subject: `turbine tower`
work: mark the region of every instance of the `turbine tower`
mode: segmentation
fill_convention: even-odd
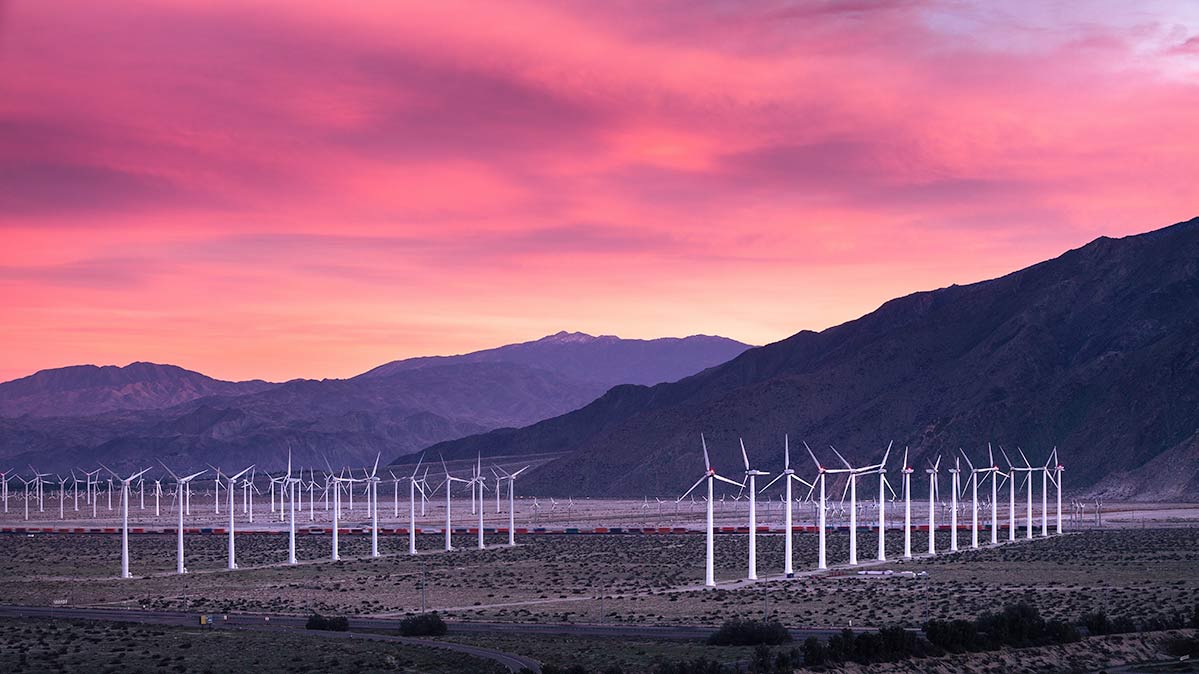
[[[847,483],[842,498],[843,504],[846,490],[850,495],[849,526],[849,565],[857,565],[857,511],[856,488],[856,478],[861,475],[873,474],[882,467],[883,463],[858,468],[854,468],[834,447],[830,446],[832,450],[847,468]]]
[[[382,453],[378,453],[374,465],[370,473],[366,475],[364,481],[366,482],[368,499],[368,506],[371,516],[371,557],[378,557],[378,484],[380,479],[377,475],[377,466]]]
[[[1055,465],[1054,472],[1053,481],[1056,488],[1056,503],[1057,507],[1056,514],[1056,534],[1062,534],[1062,507],[1061,503],[1062,481],[1062,477],[1064,470],[1064,466],[1060,461],[1056,447],[1053,450],[1052,460]]]
[[[768,475],[770,473],[751,468],[744,445],[743,440],[739,439],[741,451],[745,467],[745,477],[748,482],[749,496],[749,528],[748,551],[748,565],[747,580],[757,580],[756,561],[756,530],[757,526],[756,509],[756,477]]]
[[[228,556],[227,565],[229,570],[236,570],[235,551],[234,497],[234,489],[235,481],[244,475],[253,468],[253,464],[235,475],[227,478],[226,492],[228,499],[228,512],[229,518],[228,541]]]
[[[904,526],[904,558],[909,560],[912,556],[911,549],[911,475],[914,471],[908,462],[908,448],[905,447],[902,473],[902,487],[905,503]]]
[[[208,471],[204,470],[181,478],[160,461],[160,463],[176,482],[176,497],[178,501],[176,510],[178,514],[177,533],[177,574],[183,574],[187,573],[184,562],[184,508],[182,507],[181,496],[187,483]]]
[[[884,488],[890,490],[894,499],[895,493],[886,477],[886,470],[885,465],[893,444],[893,442],[889,444],[882,461],[878,466],[879,484],[878,511],[878,548],[877,559],[880,561],[886,561],[885,546],[885,527],[886,523],[885,514],[885,499]]]
[[[1025,467],[1018,469],[1026,473],[1025,480],[1027,484],[1026,498],[1027,502],[1026,539],[1031,541],[1033,537],[1033,493],[1032,474],[1035,469],[1031,465],[1019,446],[1018,451],[1022,459],[1025,463]]]
[[[497,476],[497,495],[499,491],[500,480],[507,480],[509,485],[508,490],[509,503],[508,514],[509,514],[508,541],[508,546],[516,546],[514,535],[515,530],[514,523],[514,484],[516,477],[529,468],[527,465],[510,474],[497,466],[496,469],[501,474]]]
[[[471,484],[469,480],[453,476],[448,472],[448,468],[443,457],[441,459],[446,478],[444,483],[446,499],[445,547],[445,551],[449,552],[453,550],[452,543],[452,517],[451,512],[452,500],[451,495],[453,482],[461,482],[465,484]]]
[[[785,513],[785,566],[784,571],[785,577],[790,578],[794,576],[793,563],[793,511],[792,482],[797,481],[809,487],[809,494],[814,485],[798,477],[789,465],[789,438],[785,434],[784,451],[784,471],[763,487],[762,491],[766,491],[772,485],[780,479],[785,480],[785,500],[786,504]]]
[[[132,481],[149,471],[149,467],[124,479],[102,464],[100,465],[109,472],[120,482],[122,491],[121,504],[122,511],[121,560],[121,578],[130,578],[129,565],[128,539],[129,489]]]
[[[936,499],[938,492],[938,483],[939,465],[941,458],[939,454],[935,462],[929,461],[930,468],[925,470],[929,477],[929,505],[928,509],[929,523],[928,554],[931,556],[936,554],[935,523],[935,511]]]
[[[409,554],[413,555],[417,554],[416,545],[416,517],[415,504],[416,490],[420,488],[423,500],[424,488],[419,482],[416,476],[420,468],[424,458],[422,454],[410,479],[410,516],[409,539]]]
[[[827,569],[826,541],[827,537],[826,530],[827,509],[826,504],[826,479],[827,474],[848,473],[849,469],[826,469],[816,457],[809,446],[804,442],[805,448],[816,465],[818,472],[817,480],[820,488],[820,495],[818,517],[818,537],[819,541],[818,558],[818,569]],[[808,491],[810,497],[812,489]]]
[[[743,485],[725,477],[718,475],[712,467],[703,434],[701,432],[701,441],[706,469],[704,475],[675,501],[680,501],[684,498],[703,482],[707,481],[707,502],[706,554],[705,577],[705,587],[715,587],[714,572],[714,521],[713,504],[714,500],[713,487],[716,479],[738,487],[743,487]]]
[[[951,532],[950,543],[951,551],[958,551],[958,510],[957,505],[958,491],[960,487],[960,460],[956,456],[954,462],[954,467],[948,470],[951,474]]]

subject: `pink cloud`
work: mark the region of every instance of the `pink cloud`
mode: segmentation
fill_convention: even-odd
[[[567,328],[636,336],[718,332],[759,344],[853,318],[897,294],[997,275],[1102,235],[1141,231],[1193,216],[1199,185],[1199,86],[1179,74],[1196,38],[1183,4],[1151,2],[1135,15],[1110,2],[1046,18],[1037,3],[878,2],[756,3],[290,3],[113,1],[10,4],[0,24],[0,195],[0,305],[18,329],[0,335],[0,377],[71,362],[173,361],[227,377],[345,376],[402,355],[469,350]]]

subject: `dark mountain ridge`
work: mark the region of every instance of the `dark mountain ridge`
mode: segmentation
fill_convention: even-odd
[[[36,401],[42,414],[0,415],[0,458],[16,465],[33,464],[45,470],[65,470],[102,461],[113,467],[132,467],[164,457],[181,466],[253,462],[267,470],[284,464],[288,446],[300,465],[324,466],[325,457],[337,464],[364,465],[380,453],[390,458],[434,443],[495,428],[526,425],[579,408],[599,396],[609,386],[597,380],[577,378],[562,353],[574,353],[581,364],[608,358],[614,371],[634,371],[647,343],[654,353],[679,348],[680,354],[662,359],[672,368],[689,366],[691,373],[708,367],[735,345],[742,350],[749,347],[721,338],[655,340],[624,349],[617,338],[596,338],[576,333],[560,333],[541,340],[488,351],[488,357],[458,356],[399,361],[347,380],[295,380],[280,384],[219,386],[224,383],[172,366],[137,364],[124,368],[86,366],[44,373],[12,383],[13,398],[30,407]],[[89,414],[87,406],[73,407],[56,398],[83,389],[95,397],[120,400],[134,380],[138,391],[150,380],[159,396]],[[496,360],[496,352],[517,354],[513,361]],[[182,382],[171,398],[170,383]],[[192,381],[214,383],[204,390]]]
[[[0,384],[0,416],[84,416],[119,410],[135,410],[167,407],[210,395],[236,396],[263,391],[275,385],[261,380],[238,382],[222,381],[180,367],[143,362],[135,362],[123,367],[111,366],[80,365],[39,371],[31,375]]]
[[[732,476],[740,474],[737,438],[743,436],[754,460],[767,470],[781,469],[783,433],[789,433],[800,472],[811,472],[811,460],[797,450],[805,439],[829,462],[833,443],[852,461],[878,460],[888,441],[911,448],[914,466],[962,447],[985,463],[986,442],[1023,447],[1033,461],[1043,461],[1056,445],[1067,468],[1067,490],[1162,499],[1193,498],[1199,489],[1199,272],[1199,218],[1143,235],[1114,239],[1104,237],[1055,258],[993,280],[913,294],[890,301],[864,317],[817,333],[807,331],[744,353],[725,364],[674,383],[651,387],[619,386],[582,409],[520,429],[503,429],[430,447],[448,458],[464,458],[474,453],[571,452],[531,473],[524,489],[551,494],[661,494],[684,490],[702,471],[698,435],[704,431],[717,468]],[[1142,472],[1152,461],[1180,468],[1151,481]]]

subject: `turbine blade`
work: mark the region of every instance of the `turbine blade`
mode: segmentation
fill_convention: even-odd
[[[804,441],[803,443],[805,448],[809,454],[816,466],[817,466],[818,470],[822,469],[821,463],[817,460],[808,444]]]
[[[849,464],[849,463],[834,447],[830,445],[830,448],[842,462],[850,471],[854,470],[853,466]]]
[[[743,456],[743,459],[746,471],[750,471],[750,466],[747,455],[744,445],[743,439],[739,439],[741,452]]]

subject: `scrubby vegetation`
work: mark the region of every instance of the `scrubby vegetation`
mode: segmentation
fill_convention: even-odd
[[[347,631],[349,626],[348,619],[344,616],[326,617],[317,613],[313,613],[307,620],[305,627],[310,630],[337,631]]]
[[[400,634],[404,636],[440,636],[446,634],[447,630],[446,624],[436,612],[415,615],[401,620],[400,627]]]
[[[766,644],[771,645],[778,645],[791,641],[791,636],[786,627],[777,621],[763,621],[734,619],[724,622],[718,631],[712,634],[708,639],[708,645],[729,646],[740,646]]]

